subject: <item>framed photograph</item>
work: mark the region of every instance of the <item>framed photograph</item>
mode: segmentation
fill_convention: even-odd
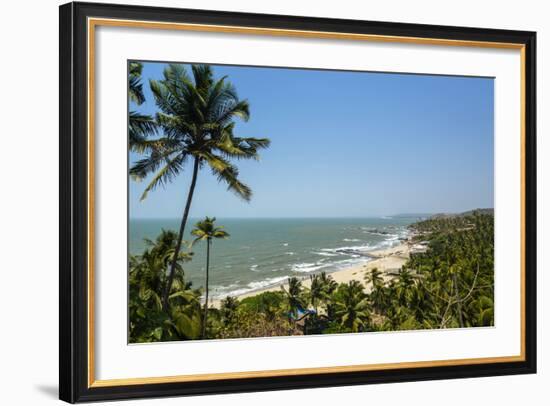
[[[81,3],[60,6],[60,399],[71,402],[316,387],[532,373],[536,371],[536,289],[535,32]]]

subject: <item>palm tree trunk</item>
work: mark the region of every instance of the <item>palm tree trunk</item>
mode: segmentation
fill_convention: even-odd
[[[203,340],[206,336],[207,316],[208,311],[209,289],[209,266],[210,246],[211,242],[209,238],[207,241],[207,249],[206,268],[206,272],[205,295],[205,299],[204,310],[202,330],[202,336]]]
[[[199,169],[199,158],[195,157],[193,168],[192,180],[189,189],[186,203],[183,214],[182,220],[180,226],[177,242],[169,273],[169,276],[165,288],[163,298],[163,310],[168,311],[168,299],[174,277],[177,260],[180,251],[185,228],[188,218],[190,208],[196,184],[197,177]]]

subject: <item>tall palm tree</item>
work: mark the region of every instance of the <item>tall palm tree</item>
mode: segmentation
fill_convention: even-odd
[[[195,238],[192,244],[194,244],[200,241],[206,241],[207,245],[206,266],[205,298],[202,332],[202,338],[205,338],[207,321],[209,293],[209,277],[210,255],[210,249],[213,239],[227,239],[230,235],[223,228],[223,226],[217,227],[215,225],[215,217],[213,218],[206,217],[204,220],[197,222],[191,233]]]
[[[129,143],[130,149],[138,152],[143,151],[147,137],[156,132],[156,125],[154,119],[149,115],[142,114],[132,110],[129,113]],[[145,100],[141,78],[143,66],[141,62],[129,62],[128,81],[128,92],[129,100],[138,105],[144,104]]]
[[[288,312],[289,319],[296,318],[300,310],[302,310],[305,305],[305,301],[303,297],[303,290],[301,281],[297,277],[288,278],[288,287],[286,288],[283,286],[281,287],[286,296],[287,300],[287,304]]]
[[[326,295],[330,295],[337,289],[338,285],[331,275],[323,271],[323,272],[320,273],[319,278],[321,285],[323,286],[323,290]]]
[[[171,263],[174,254],[177,236],[175,232],[162,230],[155,240],[145,239],[146,248],[141,255],[130,256],[129,267],[129,304],[130,338],[131,342],[145,342],[178,339],[189,339],[197,337],[193,332],[196,328],[197,305],[200,310],[199,293],[191,289],[191,283],[185,282],[183,264],[191,259],[192,253],[184,252],[179,252],[176,269],[176,274],[170,296],[172,311],[170,315],[162,311],[161,297],[166,281],[167,270]]]
[[[372,283],[374,289],[382,285],[384,281],[382,277],[382,272],[377,269],[379,268],[375,267],[374,267],[370,272],[365,275],[364,279],[367,284]]]
[[[171,64],[164,69],[162,80],[149,80],[156,104],[160,111],[156,115],[156,121],[164,136],[143,143],[142,150],[147,153],[146,157],[135,163],[129,172],[137,180],[142,180],[150,174],[154,174],[150,182],[143,192],[141,199],[145,199],[149,191],[173,181],[183,170],[187,161],[192,159],[192,175],[180,226],[176,251],[180,250],[199,171],[203,166],[208,166],[219,181],[226,183],[229,189],[246,201],[250,200],[252,193],[251,189],[239,180],[239,169],[230,161],[234,159],[258,159],[258,150],[269,146],[270,142],[268,138],[245,138],[234,135],[235,117],[245,121],[249,120],[249,105],[247,101],[239,99],[235,89],[224,77],[218,80],[214,79],[212,68],[207,65],[192,65],[192,78],[183,65]],[[163,299],[164,308],[168,305],[168,294],[173,278],[175,267],[174,262],[170,270],[168,283]]]
[[[352,332],[356,332],[363,331],[368,324],[370,320],[369,304],[360,282],[353,280],[346,284],[341,284],[336,292],[335,315],[340,321],[341,325],[347,328]]]
[[[370,272],[365,275],[364,279],[367,284],[372,284],[372,287],[369,296],[373,307],[377,312],[381,312],[386,304],[387,299],[386,297],[384,280],[382,276],[383,273],[375,267]]]
[[[233,319],[239,305],[239,301],[236,297],[232,296],[227,296],[225,299],[221,300],[220,306],[220,310],[222,317],[222,319],[226,325],[230,323]]]
[[[415,284],[415,280],[413,276],[409,270],[404,267],[399,271],[396,286],[396,290],[398,301],[401,306],[407,306],[411,298],[412,294],[412,288]]]
[[[325,297],[323,288],[324,288],[320,275],[311,275],[310,278],[311,283],[310,284],[310,302],[314,309],[316,314],[318,314],[318,306],[320,301]]]
[[[337,289],[338,285],[331,275],[323,271],[319,276],[319,280],[322,287],[323,300],[325,305],[326,312],[328,317],[332,319],[334,312],[334,304],[332,300],[332,296],[336,289]]]

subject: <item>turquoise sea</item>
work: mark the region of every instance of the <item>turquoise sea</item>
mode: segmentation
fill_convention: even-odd
[[[218,218],[216,224],[224,226],[231,238],[224,240],[214,240],[211,254],[210,284],[212,297],[221,297],[241,294],[281,283],[290,276],[302,277],[324,271],[328,273],[369,261],[369,251],[392,246],[398,244],[400,239],[406,238],[408,225],[418,220],[418,217],[380,217],[378,218],[322,218],[297,218],[279,219],[256,218],[252,219]],[[142,252],[145,247],[144,238],[154,239],[162,229],[178,230],[180,219],[131,219],[129,226],[129,251],[132,256]],[[194,256],[193,260],[185,265],[186,278],[193,282],[193,286],[198,287],[204,285],[205,257],[206,246],[203,242],[193,246]],[[191,240],[189,232],[198,219],[190,219],[185,238]]]

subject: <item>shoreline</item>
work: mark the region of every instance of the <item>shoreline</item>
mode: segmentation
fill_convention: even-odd
[[[365,252],[371,259],[361,264],[354,265],[343,269],[328,273],[337,283],[347,283],[353,280],[363,283],[368,291],[370,290],[370,284],[365,284],[364,279],[365,274],[374,268],[378,268],[382,273],[382,278],[386,282],[394,278],[397,273],[410,257],[411,247],[408,239],[393,247],[374,250],[369,252]],[[281,287],[288,287],[287,282],[274,285],[241,294],[233,296],[239,300],[258,295],[265,292],[281,291]],[[318,273],[313,272],[300,278],[303,287],[309,288],[311,283],[310,276]],[[222,298],[213,298],[210,304],[211,307],[219,308]]]

